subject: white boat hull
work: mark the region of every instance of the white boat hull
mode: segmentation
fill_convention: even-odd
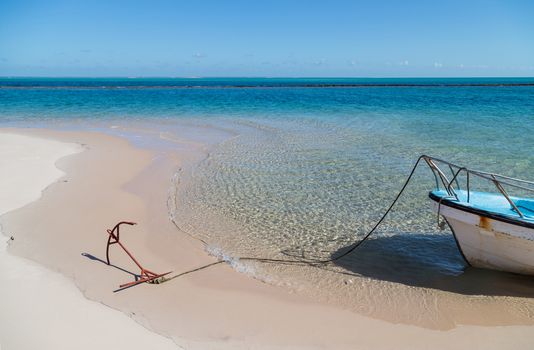
[[[465,258],[472,266],[529,275],[534,275],[534,229],[493,219],[473,213],[450,207],[442,203],[439,209],[439,213],[444,217],[452,230],[461,251]],[[438,203],[433,201],[434,211],[438,211]]]

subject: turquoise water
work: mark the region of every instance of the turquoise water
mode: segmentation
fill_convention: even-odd
[[[534,180],[534,79],[142,79],[5,79],[0,79],[0,126],[42,126],[97,129],[116,133],[120,131],[135,142],[155,143],[154,138],[190,137],[205,143],[204,157],[177,175],[175,203],[171,215],[180,227],[192,235],[207,242],[210,253],[232,257],[251,256],[284,258],[298,256],[326,258],[363,236],[393,199],[418,156],[425,153],[478,169]],[[260,279],[314,295],[322,296],[366,313],[369,303],[377,309],[378,299],[362,290],[381,290],[382,295],[398,293],[400,286],[429,288],[461,294],[484,294],[484,290],[475,289],[468,293],[454,284],[467,272],[449,231],[438,231],[427,197],[434,180],[426,169],[421,168],[397,208],[362,251],[339,264],[326,268],[275,266],[234,261],[236,267]],[[403,308],[380,299],[386,307]],[[376,287],[370,287],[368,280],[377,281]],[[481,307],[479,299],[473,307]]]

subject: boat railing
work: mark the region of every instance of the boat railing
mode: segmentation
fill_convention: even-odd
[[[467,202],[470,203],[471,191],[471,176],[473,176],[490,181],[506,199],[514,210],[522,219],[526,216],[516,205],[506,190],[505,186],[523,190],[534,193],[534,182],[497,174],[470,169],[438,158],[425,155],[420,156],[423,158],[432,171],[435,178],[437,189],[441,190],[441,184],[449,196],[454,197],[459,200],[457,190],[461,190],[459,177],[465,175],[466,181]],[[447,176],[446,172],[450,172],[451,179]],[[449,169],[444,172],[442,168]]]

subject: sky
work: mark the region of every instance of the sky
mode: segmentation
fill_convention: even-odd
[[[79,76],[96,77],[119,76],[216,77],[461,77],[534,76],[534,1],[416,0],[409,1],[281,0],[264,1],[242,0],[134,0],[48,1],[0,0],[0,76]]]

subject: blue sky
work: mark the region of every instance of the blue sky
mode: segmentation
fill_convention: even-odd
[[[46,1],[0,0],[0,76],[203,76],[364,77],[534,76],[534,1],[407,1],[340,1],[287,0],[260,1],[204,0],[176,1],[115,1],[111,0],[73,1],[50,0]]]

